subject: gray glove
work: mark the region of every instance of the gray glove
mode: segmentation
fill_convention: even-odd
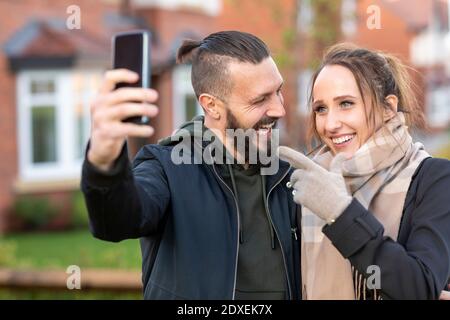
[[[296,169],[291,176],[288,186],[293,188],[294,201],[299,204],[307,208],[329,224],[333,223],[351,203],[352,198],[348,192],[346,186],[342,173],[342,163],[346,160],[346,156],[342,153],[335,156],[330,166],[330,172],[314,162],[301,153],[290,148],[281,146],[278,149],[280,159],[287,161]]]

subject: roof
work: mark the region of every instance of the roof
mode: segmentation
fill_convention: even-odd
[[[12,70],[16,70],[30,68],[69,67],[81,60],[86,61],[102,61],[109,66],[111,57],[111,37],[118,32],[136,29],[149,29],[145,22],[129,17],[121,17],[117,14],[106,14],[105,19],[107,26],[106,31],[100,36],[83,29],[68,29],[65,24],[65,20],[58,18],[44,20],[36,19],[31,20],[22,27],[7,40],[3,47],[8,59]],[[158,73],[165,68],[175,64],[175,53],[172,46],[168,48],[163,48],[158,40],[158,35],[154,30],[150,30],[153,36],[151,49],[152,73]],[[178,38],[171,41],[178,42]]]
[[[53,20],[31,20],[10,37],[6,42],[3,48],[9,60],[13,70],[35,66],[46,67],[62,67],[73,64],[77,59],[93,57],[100,58],[106,58],[108,55],[108,49],[109,45],[105,39],[100,39],[81,29],[69,30],[62,20],[55,19]]]
[[[429,26],[432,20],[436,21],[437,20],[441,22],[444,29],[448,24],[448,11],[447,4],[449,0],[381,0],[382,5],[388,10],[405,21],[409,28],[415,31],[419,31]]]

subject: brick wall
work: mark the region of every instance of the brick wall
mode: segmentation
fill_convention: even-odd
[[[296,95],[297,87],[297,80],[298,69],[296,53],[292,43],[289,42],[289,37],[296,33],[296,1],[292,0],[279,0],[259,1],[245,0],[239,1],[236,0],[232,1],[223,1],[223,9],[217,20],[217,28],[221,30],[238,30],[251,33],[262,39],[268,46],[279,67],[281,73],[285,81],[283,89],[283,94],[285,101],[285,106],[287,114],[283,120],[287,132],[296,132],[296,117],[297,99]],[[290,63],[286,63],[286,58],[291,59]]]
[[[416,34],[411,16],[401,15],[401,9],[405,10],[405,14],[410,11],[405,7],[407,1],[402,0],[404,4],[403,8],[399,6],[394,11],[392,7],[387,7],[381,0],[361,0],[358,5],[358,31],[355,37],[351,40],[364,47],[384,51],[395,55],[400,58],[407,64],[411,65],[410,58],[410,44]],[[423,75],[428,71],[420,68],[419,72],[411,72],[411,76],[417,87],[417,98],[420,104],[425,108],[425,84]],[[369,14],[366,13],[368,6],[375,4],[380,7],[381,28],[370,30],[366,25]],[[424,24],[423,19],[427,19],[430,1],[426,0],[415,3],[420,6],[414,9],[422,12],[422,18],[417,23]]]
[[[69,6],[74,4],[79,6],[81,10],[81,26],[82,30],[99,37],[105,36],[106,32],[104,17],[105,13],[118,13],[120,1],[116,0],[103,1],[79,0],[28,0],[26,1],[0,1],[0,43],[2,44],[33,18],[55,18],[66,19],[69,15],[66,11]],[[8,68],[5,53],[0,51],[0,107],[0,133],[2,137],[0,144],[1,155],[0,159],[0,233],[7,229],[7,223],[15,220],[9,213],[16,192],[13,187],[18,175],[18,159],[16,105],[16,93],[15,76]],[[145,19],[159,32],[161,44],[165,46],[170,46],[177,35],[188,28],[194,30],[201,36],[214,31],[214,18],[197,12],[185,11],[168,11],[154,9],[138,11],[138,14]],[[156,134],[152,142],[171,133],[173,129],[172,124],[173,113],[172,106],[172,83],[171,70],[169,69],[158,77],[154,87],[161,93],[158,104],[161,108],[159,115],[154,121],[156,129]],[[63,211],[67,211],[67,203],[70,199],[69,193],[56,188],[54,192],[49,193],[51,200],[58,202],[65,202]],[[63,216],[67,216],[67,212],[63,212]]]
[[[15,75],[9,71],[5,55],[1,50],[0,55],[0,103],[0,134],[2,138],[0,141],[0,150],[2,150],[0,165],[0,233],[5,227],[5,217],[14,195],[13,184],[17,176],[18,168],[18,158],[16,118],[16,96]],[[25,1],[0,1],[0,43],[4,44],[7,39],[31,19],[35,17],[60,17],[64,18],[68,16],[66,10],[68,6],[75,3],[71,0],[29,0]],[[108,8],[112,8],[112,5],[106,5],[102,2],[98,2],[98,5],[92,7],[92,1],[86,0],[80,0],[76,3],[81,7],[81,16],[82,28],[84,28],[95,31],[99,34],[103,32],[96,27],[101,19],[102,13]]]
[[[358,3],[358,31],[355,37],[351,40],[359,44],[359,45],[373,49],[382,50],[397,55],[406,61],[410,60],[409,49],[410,43],[414,36],[413,30],[409,29],[405,19],[400,17],[390,10],[385,7],[381,1],[363,0]],[[367,20],[370,16],[366,11],[369,6],[374,4],[378,5],[380,9],[381,25],[381,29],[374,29],[370,30],[367,26]]]

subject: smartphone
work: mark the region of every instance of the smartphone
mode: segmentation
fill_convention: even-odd
[[[116,89],[123,87],[133,87],[150,88],[151,82],[151,68],[150,53],[151,33],[144,30],[137,30],[135,31],[125,32],[114,35],[112,40],[113,66],[114,69],[123,68],[136,72],[139,76],[139,80],[135,83],[119,83],[116,85]],[[126,122],[149,125],[149,118],[146,116],[136,116],[122,120]]]

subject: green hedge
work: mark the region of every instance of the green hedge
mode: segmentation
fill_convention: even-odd
[[[15,198],[13,205],[13,209],[15,213],[20,217],[28,228],[34,229],[38,229],[43,227],[49,224],[51,220],[55,217],[58,211],[57,207],[53,205],[47,197],[41,196],[20,195]]]
[[[83,195],[81,191],[77,191],[73,193],[71,201],[72,214],[71,217],[71,227],[76,228],[74,229],[81,228],[87,228],[89,224],[89,219],[88,214]]]

